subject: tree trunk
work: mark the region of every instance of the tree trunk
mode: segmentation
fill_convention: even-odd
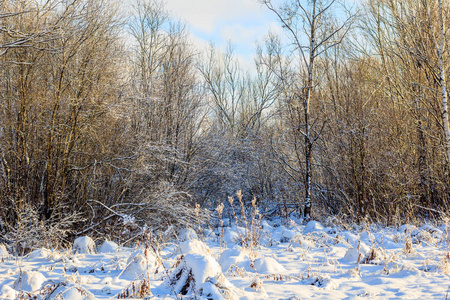
[[[440,33],[439,46],[436,40],[435,41],[438,58],[439,70],[439,85],[441,90],[442,104],[442,117],[445,141],[445,147],[447,158],[447,165],[450,161],[450,134],[448,112],[448,106],[446,84],[446,79],[444,65],[444,58],[443,58],[445,47],[445,30],[444,26],[443,13],[442,0],[438,0],[439,8],[438,12],[439,16]],[[431,19],[430,17],[430,25],[432,31]]]
[[[311,217],[311,192],[312,170],[312,151],[313,141],[311,136],[310,111],[310,106],[311,94],[313,86],[313,80],[314,60],[316,55],[315,50],[316,45],[315,38],[316,6],[316,2],[314,0],[312,10],[312,19],[310,31],[309,60],[309,64],[307,65],[308,71],[307,85],[305,89],[304,105],[305,123],[305,134],[304,138],[305,144],[305,158],[306,162],[305,171],[305,197],[304,218],[307,222]]]
[[[304,137],[305,149],[305,201],[304,212],[303,216],[306,221],[311,218],[311,191],[312,169],[312,144],[310,122],[310,104],[312,81],[312,71],[308,71],[308,85],[306,88],[306,95],[303,101],[304,107],[305,131]]]

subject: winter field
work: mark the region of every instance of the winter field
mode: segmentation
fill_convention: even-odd
[[[77,238],[72,249],[59,250],[37,249],[24,256],[12,256],[4,245],[0,247],[0,299],[115,299],[120,298],[145,299],[447,299],[450,285],[449,242],[446,225],[438,226],[426,225],[420,226],[404,225],[398,228],[378,228],[374,226],[355,226],[349,229],[339,227],[326,227],[315,221],[302,225],[293,221],[287,226],[278,221],[264,221],[257,226],[253,224],[246,227],[221,227],[199,233],[191,229],[181,230],[171,243],[157,243],[153,237],[143,238],[144,242],[131,248],[120,246],[112,241],[94,241],[88,237]]]

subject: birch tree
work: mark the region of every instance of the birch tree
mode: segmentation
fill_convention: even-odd
[[[272,0],[260,0],[266,7],[275,14],[290,38],[292,49],[299,63],[295,88],[288,93],[289,104],[296,113],[298,120],[304,121],[295,128],[296,135],[303,137],[304,175],[304,202],[303,215],[306,220],[311,218],[313,171],[313,146],[320,137],[325,124],[317,127],[313,126],[316,120],[311,120],[311,103],[313,99],[315,84],[315,63],[317,58],[327,50],[341,43],[344,37],[350,28],[353,18],[350,17],[339,23],[333,23],[330,17],[332,9],[338,4],[336,0],[327,1],[317,0],[306,1],[296,0],[287,1],[277,7]]]
[[[448,152],[448,118],[447,97],[448,99],[446,72],[448,39],[445,30],[446,23],[445,16],[449,8],[447,3],[436,0],[405,1],[387,0],[371,0],[366,3],[366,14],[361,27],[371,43],[373,54],[380,57],[381,67],[378,74],[384,74],[385,81],[381,86],[396,105],[403,106],[408,117],[403,120],[405,126],[401,136],[408,135],[408,132],[414,132],[412,136],[405,141],[405,146],[412,155],[413,159],[411,166],[415,168],[412,172],[403,172],[401,176],[409,182],[414,183],[408,188],[409,200],[400,205],[409,207],[410,215],[418,214],[424,216],[429,216],[431,212],[430,208],[446,207],[449,184],[447,172],[449,159]],[[400,152],[400,147],[395,150]]]
[[[430,12],[430,6],[427,0],[423,0],[423,4],[425,5],[427,13],[428,22],[437,57],[438,64],[435,72],[440,90],[442,102],[442,121],[445,139],[445,144],[448,163],[450,163],[450,132],[449,125],[448,104],[447,83],[445,71],[446,69],[444,55],[446,52],[445,48],[446,44],[446,31],[445,27],[443,3],[442,0],[438,0],[437,16],[438,24],[437,33],[434,27],[432,16]]]

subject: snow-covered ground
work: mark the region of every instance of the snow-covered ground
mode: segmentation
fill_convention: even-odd
[[[94,243],[92,239],[85,237],[78,238],[74,243],[73,248],[62,251],[38,249],[23,257],[16,257],[9,255],[6,248],[0,245],[0,299],[110,299],[125,298],[176,299],[176,294],[184,294],[183,299],[440,299],[447,299],[450,288],[450,267],[449,242],[446,227],[426,225],[419,227],[408,225],[395,228],[356,227],[352,230],[321,226],[319,222],[312,221],[305,225],[299,225],[294,222],[288,227],[276,222],[263,221],[260,229],[247,230],[241,227],[228,227],[223,229],[206,230],[202,233],[197,233],[190,229],[180,231],[177,242],[158,245],[149,241],[140,247],[129,248],[118,245],[112,241]],[[253,244],[246,241],[258,241]]]

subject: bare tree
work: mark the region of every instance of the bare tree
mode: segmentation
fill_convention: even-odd
[[[435,32],[433,16],[431,15],[429,2],[433,1],[423,0],[423,4],[426,8],[428,22],[429,26],[430,34],[432,38],[436,52],[438,64],[434,72],[438,80],[438,84],[441,91],[442,111],[442,121],[445,139],[446,152],[448,163],[450,163],[450,131],[449,124],[448,103],[448,99],[446,73],[445,74],[446,68],[444,55],[446,52],[446,45],[448,42],[446,38],[446,31],[444,17],[444,9],[442,0],[438,0],[438,5],[436,14],[438,22],[437,26],[438,28],[437,32]]]
[[[333,25],[329,17],[332,9],[338,2],[334,0],[328,1],[314,0],[305,2],[298,0],[288,1],[278,7],[274,5],[271,0],[261,0],[262,3],[277,16],[283,27],[287,32],[292,43],[293,49],[297,54],[296,58],[299,65],[298,77],[297,81],[300,82],[295,88],[290,90],[286,96],[292,108],[296,112],[298,120],[304,120],[294,130],[303,137],[304,173],[304,205],[303,214],[305,219],[311,218],[311,200],[313,157],[313,147],[315,142],[319,139],[324,123],[317,129],[313,127],[315,120],[311,120],[311,103],[315,85],[315,62],[318,57],[328,49],[337,45],[342,42],[343,38],[350,28],[353,18],[348,18],[338,25]]]
[[[73,17],[73,8],[78,1],[72,1],[66,6],[61,6],[61,0],[54,0],[46,1],[41,4],[34,4],[28,1],[20,1],[2,0],[0,3],[0,33],[2,33],[0,37],[0,56],[6,54],[10,49],[28,48],[52,50],[54,41],[63,37],[63,33],[58,30],[59,26],[68,18]],[[26,19],[29,22],[39,22],[46,17],[53,21],[35,27],[19,26],[15,23],[18,18]],[[55,12],[60,8],[62,8],[59,14],[55,16]]]
[[[0,31],[2,42],[26,36],[26,41],[13,47],[8,46],[0,59],[2,67],[0,118],[1,127],[2,203],[5,208],[10,208],[13,213],[3,217],[12,224],[21,216],[21,211],[28,205],[41,212],[41,218],[57,220],[62,217],[63,208],[69,205],[82,209],[87,198],[98,196],[97,184],[104,179],[101,161],[107,160],[111,153],[106,145],[112,141],[111,134],[116,127],[116,119],[110,112],[111,107],[117,104],[121,80],[119,58],[122,53],[119,41],[118,20],[115,10],[103,1],[48,1],[42,4],[29,1],[11,2],[21,6],[7,5],[3,6],[7,26]],[[106,119],[111,126],[102,129]],[[17,15],[17,11],[28,12]]]
[[[240,135],[242,116],[243,118],[243,108],[246,104],[248,97],[248,79],[240,67],[238,62],[233,52],[233,46],[229,43],[226,52],[221,55],[211,44],[208,52],[208,56],[205,63],[201,65],[199,69],[206,83],[207,88],[210,92],[211,106],[214,113],[214,118],[219,126],[219,130],[229,133],[233,136]]]
[[[368,1],[366,6],[367,14],[363,21],[364,32],[372,46],[372,50],[381,60],[379,72],[384,75],[385,81],[382,86],[392,102],[405,108],[405,114],[411,117],[403,120],[403,131],[405,135],[414,133],[413,137],[406,141],[404,147],[411,147],[410,152],[415,154],[414,160],[411,164],[416,168],[410,172],[403,172],[403,177],[412,179],[407,182],[415,182],[409,188],[410,195],[407,201],[401,202],[401,206],[408,206],[409,216],[417,215],[428,216],[432,213],[431,207],[445,207],[447,202],[448,176],[446,175],[448,168],[448,152],[446,126],[448,119],[445,115],[446,110],[445,106],[446,100],[442,93],[443,88],[442,82],[446,80],[445,67],[446,59],[446,52],[440,50],[446,48],[448,43],[441,29],[446,20],[440,18],[440,11],[448,10],[448,6],[438,1]],[[400,151],[400,142],[396,151]],[[441,62],[444,68],[441,73]]]
[[[134,14],[129,23],[129,30],[133,37],[131,58],[129,62],[131,71],[130,82],[131,89],[127,92],[127,112],[131,126],[127,128],[126,135],[130,136],[129,151],[133,154],[134,160],[132,176],[134,180],[129,185],[130,194],[129,203],[130,213],[134,214],[141,222],[150,222],[155,228],[162,229],[164,225],[177,224],[186,225],[194,214],[193,199],[190,188],[196,174],[193,162],[198,147],[201,125],[204,120],[203,91],[197,77],[196,60],[197,55],[190,43],[185,25],[172,19],[160,1],[136,1]],[[154,210],[159,205],[161,210]]]

